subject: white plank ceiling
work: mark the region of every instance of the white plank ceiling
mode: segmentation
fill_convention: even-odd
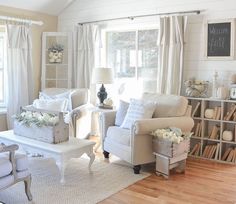
[[[74,1],[72,0],[0,0],[0,6],[5,6],[23,9],[44,13],[57,16],[58,15],[72,2]]]

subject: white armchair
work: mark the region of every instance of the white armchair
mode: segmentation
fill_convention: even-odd
[[[79,138],[85,138],[90,134],[91,130],[91,110],[93,106],[93,105],[89,103],[89,90],[85,88],[77,89],[54,88],[46,88],[40,93],[42,98],[44,97],[53,98],[65,97],[69,98],[69,104],[71,109],[69,114],[71,119],[70,124],[70,136],[73,136]],[[69,93],[68,95],[65,93]]]
[[[15,154],[15,152],[18,148],[18,145],[9,145],[11,146],[0,145],[0,190],[3,190],[9,187],[18,182],[23,181],[24,181],[25,187],[25,192],[29,201],[33,200],[32,199],[32,196],[30,191],[31,181],[31,175],[28,169],[28,163],[27,156],[25,155],[19,154]]]
[[[139,174],[142,164],[150,163],[155,161],[152,148],[152,136],[149,134],[153,131],[159,128],[176,127],[180,128],[184,132],[190,132],[194,124],[193,120],[190,116],[191,112],[191,106],[188,106],[188,102],[186,98],[181,96],[168,95],[154,94],[149,94],[147,93],[143,95],[143,99],[157,102],[157,106],[154,112],[153,118],[149,119],[145,119],[137,120],[132,125],[131,129],[124,129],[118,126],[115,126],[116,111],[106,112],[102,113],[100,120],[102,125],[102,141],[104,154],[105,158],[109,158],[109,153],[113,154],[126,161],[133,165],[134,173]]]

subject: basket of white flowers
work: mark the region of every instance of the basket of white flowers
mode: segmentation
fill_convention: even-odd
[[[153,152],[169,157],[174,157],[182,154],[185,153],[187,154],[189,150],[190,140],[192,133],[182,133],[181,129],[172,127],[169,128],[161,129],[154,130],[151,134],[153,137]]]
[[[63,55],[64,46],[60,44],[53,44],[49,49],[48,47],[48,51],[49,63],[62,63]]]
[[[69,129],[68,125],[64,121],[64,117],[62,112],[58,113],[48,113],[43,110],[26,110],[22,109],[20,114],[15,115],[14,118],[14,134],[17,135],[26,137],[44,142],[49,143],[55,144],[66,141],[69,139]]]

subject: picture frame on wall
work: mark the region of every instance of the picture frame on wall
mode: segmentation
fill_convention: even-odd
[[[211,20],[206,22],[205,27],[205,55],[206,59],[211,60],[233,60],[235,54],[234,50],[235,46],[235,19],[228,19],[224,20]]]

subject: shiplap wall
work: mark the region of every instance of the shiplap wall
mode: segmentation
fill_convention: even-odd
[[[58,31],[72,31],[78,22],[82,22],[103,19],[118,17],[155,13],[170,12],[201,9],[205,11],[200,15],[194,16],[189,16],[188,27],[185,47],[184,70],[184,80],[194,77],[198,79],[207,80],[211,81],[213,76],[214,71],[218,71],[219,75],[219,82],[228,86],[230,82],[230,76],[236,72],[236,60],[217,60],[219,61],[207,60],[204,57],[204,24],[206,20],[236,18],[236,0],[154,0],[75,0],[72,4],[59,15],[58,24]],[[104,24],[104,26],[114,26],[130,24],[150,25],[157,24],[157,17],[153,17],[151,18],[145,18],[132,21],[134,22],[127,21],[115,21]]]

